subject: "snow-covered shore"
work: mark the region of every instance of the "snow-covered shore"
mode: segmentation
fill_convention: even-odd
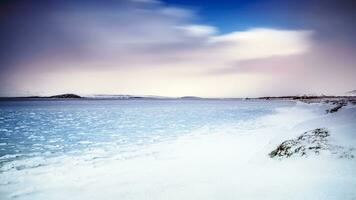
[[[144,146],[128,153],[125,157],[95,149],[79,157],[66,156],[51,158],[38,158],[19,162],[35,163],[33,168],[18,170],[13,169],[9,166],[1,166],[8,171],[0,173],[0,191],[1,199],[129,199],[225,199],[351,199],[356,199],[356,158],[341,158],[327,150],[323,150],[318,154],[299,155],[277,158],[271,158],[268,154],[284,141],[299,137],[303,133],[320,128],[328,130],[328,144],[350,149],[356,149],[356,107],[352,105],[345,106],[333,113],[326,113],[333,105],[320,103],[308,104],[299,102],[295,106],[277,108],[275,113],[251,121],[247,120],[237,124],[225,124],[218,129],[207,126],[175,139]],[[351,154],[355,155],[354,150],[350,150]]]

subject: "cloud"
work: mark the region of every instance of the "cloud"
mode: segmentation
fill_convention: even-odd
[[[298,54],[306,52],[310,46],[311,42],[312,31],[300,30],[284,30],[261,28],[256,28],[245,31],[229,33],[229,34],[222,35],[211,37],[209,42],[214,44],[222,43],[231,48],[224,48],[224,55],[228,55],[231,54],[231,59],[238,57],[241,59],[246,59],[266,57],[280,55],[287,55]]]
[[[216,34],[218,32],[216,28],[212,26],[200,25],[189,25],[185,26],[178,27],[176,28],[185,31],[187,35],[195,37],[199,37],[210,36]]]
[[[87,91],[86,87],[92,83],[98,84],[93,93],[115,92],[117,90],[103,90],[103,88],[113,87],[131,93],[138,91],[143,91],[173,95],[168,88],[162,86],[165,81],[175,81],[170,85],[182,93],[188,90],[197,92],[203,88],[193,88],[191,84],[203,84],[207,86],[200,94],[207,95],[211,89],[211,75],[204,77],[208,72],[233,67],[237,63],[252,59],[260,59],[275,56],[287,56],[307,53],[312,43],[313,32],[308,30],[288,30],[268,28],[256,28],[224,34],[219,34],[218,28],[212,26],[200,24],[194,11],[182,8],[169,6],[161,2],[155,1],[124,1],[108,1],[103,4],[89,3],[84,7],[68,1],[60,5],[54,4],[36,6],[25,2],[23,6],[14,6],[15,11],[10,14],[7,21],[0,26],[3,44],[0,48],[1,68],[1,93],[18,92],[30,90],[42,93],[54,93],[60,91],[64,88],[68,90],[72,87],[74,91]],[[225,77],[227,85],[223,83],[212,92],[218,94],[222,87],[231,88],[238,76],[233,72]],[[159,87],[153,90],[146,84],[139,86],[130,80],[143,80],[147,83],[152,82],[151,87]],[[238,77],[242,80],[258,80],[252,76],[248,78]],[[89,78],[100,74],[102,78]],[[224,78],[219,78],[219,82],[223,82]],[[18,25],[16,30],[11,27]],[[68,81],[76,78],[78,81]],[[189,84],[180,84],[184,82]]]
[[[130,1],[126,0],[119,3],[104,4],[99,7],[95,4],[84,7],[68,4],[61,7],[49,6],[50,10],[44,9],[23,12],[29,15],[24,18],[22,12],[11,22],[21,24],[18,32],[8,27],[9,36],[12,32],[13,37],[5,38],[12,43],[6,42],[1,48],[1,53],[15,46],[15,51],[3,56],[3,60],[11,59],[16,61],[12,68],[32,66],[33,67],[58,69],[55,63],[60,63],[63,67],[75,65],[89,61],[91,65],[109,66],[117,68],[127,68],[145,65],[174,65],[175,59],[179,59],[186,64],[195,65],[203,59],[210,60],[204,66],[209,65],[209,62],[221,64],[239,60],[280,55],[287,55],[305,52],[310,44],[311,31],[297,30],[255,29],[219,35],[216,27],[194,23],[194,11],[176,7],[172,7],[156,1]]]

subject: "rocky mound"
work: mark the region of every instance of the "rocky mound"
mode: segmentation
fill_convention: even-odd
[[[329,102],[333,105],[335,106],[331,108],[327,110],[326,109],[326,113],[332,113],[336,112],[340,109],[348,104],[348,101],[344,100],[345,99],[340,99],[340,100]],[[329,103],[328,101],[327,103]]]
[[[330,135],[329,131],[324,128],[318,128],[304,133],[300,136],[295,139],[285,141],[279,145],[276,149],[269,153],[269,156],[272,158],[276,157],[283,158],[287,158],[293,156],[298,156],[319,155],[323,151],[331,152],[329,153],[336,155],[341,158],[354,158],[354,155],[352,153],[353,149],[346,149],[342,146],[334,145],[329,144],[328,139]]]

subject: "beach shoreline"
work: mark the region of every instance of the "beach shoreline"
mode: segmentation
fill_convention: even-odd
[[[79,119],[87,120],[102,113],[102,107],[109,103],[107,112],[112,112],[116,104],[134,107],[138,115],[147,109],[136,109],[142,103],[150,105],[148,114],[162,106],[169,108],[173,105],[172,116],[178,115],[180,108],[185,114],[199,108],[196,117],[207,120],[206,113],[216,114],[223,112],[207,124],[193,129],[187,133],[150,143],[140,142],[133,145],[120,145],[114,140],[103,143],[102,147],[96,145],[96,140],[87,139],[78,143],[92,147],[82,150],[77,150],[77,154],[62,154],[58,156],[50,156],[46,153],[9,162],[1,167],[0,178],[0,194],[3,199],[56,199],[60,198],[81,199],[200,199],[261,199],[261,195],[267,199],[353,199],[356,195],[353,189],[356,184],[355,164],[356,159],[350,156],[342,157],[347,150],[348,155],[355,155],[356,140],[355,131],[356,108],[351,102],[334,112],[326,112],[336,106],[331,102],[309,102],[290,100],[259,100],[221,101],[188,100],[178,101],[100,101],[81,107],[86,114],[90,108],[97,112]],[[298,146],[292,147],[316,147],[307,140],[299,141],[295,139],[303,135],[309,137],[312,132],[311,138],[321,143],[323,149],[318,152],[304,150],[288,156],[272,156],[268,155],[286,141],[295,140]],[[243,118],[239,121],[215,122],[222,117],[229,119],[236,112],[243,112],[249,109],[262,109],[271,105],[270,112],[257,117]],[[79,110],[70,101],[60,102],[59,113],[54,117],[67,116],[62,112],[67,109]],[[312,134],[315,129],[327,130],[327,142]],[[47,107],[36,109],[37,103],[35,107],[25,107],[35,114]],[[53,114],[53,106],[58,104],[54,101],[48,109]],[[218,107],[206,112],[205,108]],[[163,126],[164,134],[169,134]],[[132,125],[138,122],[128,121]],[[190,120],[183,125],[190,125]],[[232,107],[237,110],[231,113]],[[91,108],[100,104],[99,108]],[[102,121],[97,119],[91,123]],[[71,139],[77,135],[70,135]],[[104,120],[113,120],[109,117]],[[67,104],[71,106],[61,107]]]

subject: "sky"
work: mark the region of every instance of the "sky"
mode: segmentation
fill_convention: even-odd
[[[0,5],[0,96],[53,95],[63,93],[74,93],[82,95],[105,94],[156,95],[162,96],[249,97],[314,94],[319,95],[344,95],[347,91],[356,90],[356,27],[353,22],[356,17],[356,3],[351,0],[218,0],[193,1],[181,0],[72,0],[1,0]]]

